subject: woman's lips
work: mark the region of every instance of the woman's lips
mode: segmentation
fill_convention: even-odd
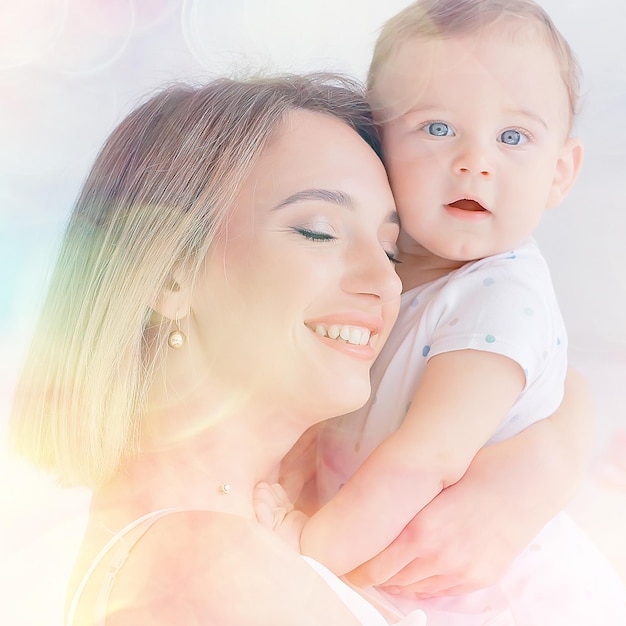
[[[337,314],[326,319],[308,320],[305,324],[323,343],[339,351],[360,359],[371,360],[376,356],[376,347],[383,324],[383,320],[377,316],[354,313],[347,314]]]

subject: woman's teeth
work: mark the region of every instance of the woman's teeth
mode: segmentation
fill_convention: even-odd
[[[341,340],[354,345],[367,345],[370,340],[370,330],[365,328],[354,326],[347,326],[331,325],[327,328],[319,323],[314,329],[317,334],[321,336],[328,337],[334,340]]]

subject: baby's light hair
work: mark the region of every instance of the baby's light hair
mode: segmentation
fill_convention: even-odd
[[[146,398],[158,363],[164,352],[171,322],[163,319],[155,328],[153,306],[165,285],[172,285],[174,271],[185,271],[192,284],[216,236],[221,232],[240,189],[264,149],[290,111],[301,109],[332,116],[352,127],[380,155],[380,143],[361,85],[331,73],[241,80],[219,79],[200,87],[176,85],[159,92],[125,118],[105,143],[84,185],[71,216],[15,396],[9,435],[16,451],[43,468],[54,472],[63,484],[97,487],[112,477],[126,460],[139,452],[139,437]]]
[[[543,8],[531,0],[418,0],[401,11],[386,22],[382,28],[376,43],[368,74],[367,84],[368,92],[373,92],[378,79],[399,45],[409,39],[428,39],[446,38],[475,33],[501,20],[517,20],[518,24],[536,27],[553,51],[567,91],[571,119],[573,120],[578,111],[581,74],[580,66],[570,46]]]

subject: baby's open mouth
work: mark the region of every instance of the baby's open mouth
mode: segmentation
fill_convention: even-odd
[[[479,203],[473,200],[467,199],[461,199],[449,204],[448,206],[467,211],[486,211],[486,209]]]

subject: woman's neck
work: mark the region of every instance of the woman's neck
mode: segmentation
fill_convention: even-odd
[[[300,432],[286,432],[285,425],[286,420],[268,412],[262,415],[257,408],[253,413],[240,407],[238,412],[214,410],[203,419],[188,405],[186,411],[161,411],[159,415],[148,415],[144,421],[148,426],[143,436],[140,455],[128,464],[117,477],[95,495],[93,505],[100,510],[122,510],[129,519],[160,508],[204,509],[236,514],[253,519],[252,497],[254,486],[261,481],[274,482],[278,480],[280,461],[299,436]]]
[[[94,495],[94,507],[103,511],[120,509],[124,511],[124,517],[139,516],[152,510],[163,508],[208,509],[253,517],[252,496],[254,486],[261,481],[275,482],[278,478],[280,461],[309,424],[294,418],[291,412],[276,405],[275,399],[262,396],[262,389],[247,382],[243,385],[232,378],[216,376],[212,367],[206,364],[199,337],[187,336],[187,345],[180,350],[167,349],[154,373],[142,416],[139,452],[121,469],[113,480]]]

